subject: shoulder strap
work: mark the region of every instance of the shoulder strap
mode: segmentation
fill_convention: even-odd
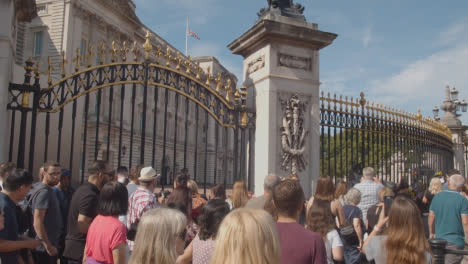
[[[352,217],[353,213],[356,209],[357,208],[353,208],[346,220],[347,223],[350,219],[351,221],[351,215]]]
[[[31,206],[31,204],[34,198],[36,198],[38,194],[41,190],[47,190],[49,195],[50,195],[50,191],[47,186],[43,186],[43,187],[38,188],[33,191],[30,196],[27,200],[28,206]]]

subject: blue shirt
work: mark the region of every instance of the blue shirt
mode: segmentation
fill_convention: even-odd
[[[435,215],[435,234],[436,238],[443,239],[461,248],[464,248],[465,242],[465,237],[461,215],[468,215],[468,201],[464,196],[453,190],[446,190],[448,191],[443,191],[435,195],[430,205],[430,209]]]
[[[4,229],[0,231],[0,239],[2,240],[17,241],[19,236],[19,229],[16,216],[16,204],[11,200],[9,196],[1,192],[0,193],[0,211],[3,211],[5,220]],[[13,251],[15,252],[0,253],[1,263],[17,263],[17,260],[19,252],[17,251]]]

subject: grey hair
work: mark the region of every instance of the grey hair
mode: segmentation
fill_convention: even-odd
[[[462,187],[465,183],[465,181],[464,177],[459,174],[455,174],[451,176],[450,175],[449,181],[449,185],[450,185],[457,188],[457,189]]]
[[[373,168],[371,167],[367,167],[363,169],[363,178],[367,179],[371,179],[375,176],[375,172]]]
[[[264,191],[271,192],[272,192],[274,187],[280,182],[280,177],[274,174],[271,174],[271,173],[267,175],[264,180]]]
[[[358,189],[354,188],[352,188],[345,194],[344,199],[346,204],[356,205],[360,203],[361,199],[361,193]]]

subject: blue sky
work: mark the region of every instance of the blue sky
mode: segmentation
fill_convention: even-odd
[[[322,50],[320,56],[321,87],[323,91],[356,97],[363,90],[370,100],[415,112],[419,106],[425,115],[432,115],[431,109],[436,105],[440,105],[444,98],[444,89],[446,85],[455,86],[460,92],[460,98],[468,99],[468,0],[437,1],[417,0],[393,0],[389,1],[375,0],[295,0],[306,7],[304,14],[309,22],[318,23],[320,30],[339,34],[332,45]],[[253,25],[257,19],[256,13],[268,4],[266,0],[134,0],[141,21],[181,51],[185,52],[185,37],[186,17],[190,16],[190,28],[200,36],[200,41],[190,37],[189,54],[193,56],[212,55],[217,57],[223,65],[238,76],[242,81],[242,57],[232,54],[226,46],[241,35]],[[468,112],[461,119],[468,125]]]

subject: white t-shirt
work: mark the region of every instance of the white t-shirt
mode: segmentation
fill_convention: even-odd
[[[324,240],[326,249],[327,257],[327,262],[328,264],[332,264],[334,263],[332,253],[332,249],[335,248],[339,247],[343,247],[343,244],[340,237],[338,232],[334,229],[327,233],[326,240]]]

